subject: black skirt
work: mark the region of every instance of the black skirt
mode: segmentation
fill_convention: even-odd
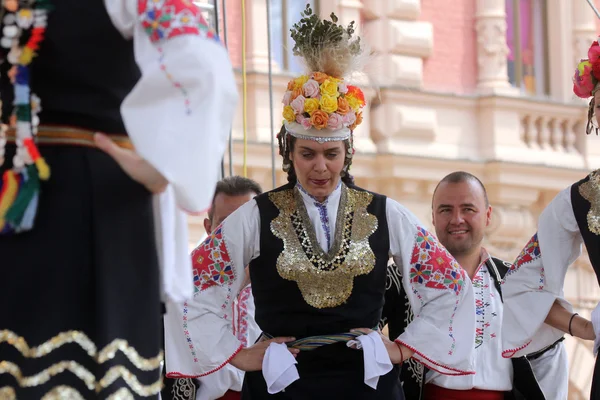
[[[0,398],[39,399],[49,393],[65,399],[76,390],[84,399],[105,398],[120,390],[120,394],[130,391],[134,398],[156,395],[160,389],[159,369],[161,364],[159,274],[153,227],[152,196],[145,188],[129,178],[109,156],[94,148],[55,146],[40,149],[51,169],[51,179],[42,184],[38,214],[32,231],[12,236],[0,236]],[[7,160],[11,159],[14,149],[7,148]]]
[[[261,371],[246,372],[242,392],[242,400],[311,400],[315,399],[340,400],[403,400],[404,398],[399,378],[398,366],[394,366],[390,372],[379,379],[376,391],[364,383],[364,364],[362,351],[350,349],[343,343],[337,343],[323,346],[314,350],[301,352],[297,356],[297,367],[300,378],[290,385],[282,392],[272,395],[267,392],[267,386]]]

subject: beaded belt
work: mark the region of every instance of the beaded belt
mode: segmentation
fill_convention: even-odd
[[[307,337],[286,343],[287,347],[305,351],[313,350],[326,345],[342,342],[347,342],[355,339],[364,334],[361,332],[349,333],[313,336]],[[272,335],[263,332],[258,341],[263,341],[273,339]]]
[[[83,129],[58,126],[39,126],[36,138],[37,145],[62,145],[73,146],[96,147],[94,140],[94,134],[98,132]],[[109,134],[105,134],[120,147],[128,149],[133,149],[133,145],[128,137],[123,135]],[[14,143],[16,139],[15,130],[11,128],[7,132],[6,137],[8,143]]]

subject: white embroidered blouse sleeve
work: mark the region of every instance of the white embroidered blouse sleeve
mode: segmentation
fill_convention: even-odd
[[[567,269],[581,253],[582,238],[571,205],[571,187],[560,192],[544,210],[540,216],[537,231],[525,246],[505,276],[502,288],[504,304],[502,341],[503,341],[503,357],[519,357],[541,349],[552,344],[564,335],[563,332],[544,323],[552,304],[558,299],[566,309],[572,310],[572,306],[564,298],[563,288]]]
[[[106,8],[115,27],[127,38],[132,38],[134,42],[134,55],[142,74],[141,78],[123,102],[121,112],[127,131],[138,153],[162,173],[172,185],[178,206],[187,211],[196,213],[208,209],[219,174],[220,163],[232,123],[238,99],[237,89],[232,67],[226,50],[220,43],[201,16],[200,9],[190,1],[178,0],[104,0]]]
[[[217,371],[224,367],[244,345],[233,332],[233,319],[232,304],[243,287],[245,275],[245,266],[260,255],[260,219],[258,206],[255,200],[251,200],[233,213],[218,227],[191,253],[195,286],[193,299],[187,302],[177,310],[172,310],[177,305],[171,305],[165,318],[165,332],[167,376],[172,377],[200,377]]]
[[[475,314],[473,292],[470,280],[461,267],[433,235],[429,233],[412,213],[394,200],[387,199],[387,218],[390,240],[390,252],[396,264],[402,270],[402,281],[415,315],[414,319],[396,341],[415,351],[413,357],[431,369],[447,375],[464,375],[474,373],[471,362],[475,336]]]

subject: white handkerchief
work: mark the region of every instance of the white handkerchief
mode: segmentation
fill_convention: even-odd
[[[363,350],[364,366],[364,383],[374,389],[377,388],[379,377],[384,375],[391,371],[393,367],[387,351],[379,333],[375,331],[367,335],[363,335],[359,336],[354,340],[347,342],[347,346],[350,347]]]
[[[299,375],[296,367],[297,361],[287,348],[286,344],[271,343],[267,349],[263,358],[262,371],[270,394],[274,394],[278,393],[295,381],[299,379]]]
[[[596,336],[594,343],[594,350],[593,352],[595,356],[597,354],[600,347],[600,302],[592,312],[591,314],[591,318],[594,329]]]

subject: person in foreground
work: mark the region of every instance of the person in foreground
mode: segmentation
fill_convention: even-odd
[[[257,197],[231,214],[192,255],[197,285],[196,299],[179,313],[187,318],[187,329],[180,331],[190,343],[167,349],[167,367],[172,354],[178,355],[181,371],[168,371],[169,375],[203,376],[219,370],[229,363],[246,372],[242,393],[243,399],[403,399],[396,367],[411,357],[443,373],[456,375],[473,373],[470,364],[474,336],[472,311],[473,291],[469,280],[458,264],[412,214],[395,201],[355,186],[348,171],[353,157],[352,131],[360,122],[364,96],[359,88],[348,84],[343,78],[361,51],[360,39],[352,37],[353,23],[346,28],[338,26],[334,14],[331,21],[321,21],[308,7],[303,18],[292,30],[296,53],[304,57],[311,72],[290,81],[283,100],[285,122],[278,136],[280,152],[289,183]],[[405,286],[410,289],[411,301],[418,316],[394,342],[384,338],[376,330],[384,300],[387,261],[391,255],[405,272]],[[264,335],[255,345],[245,346],[232,332],[231,301],[239,292],[244,282],[244,265],[249,265],[256,310],[256,320]]]
[[[166,379],[164,388],[161,393],[162,400],[212,400],[216,399],[225,400],[239,400],[241,396],[241,390],[244,372],[229,364],[212,374],[197,379],[187,378]],[[218,181],[208,217],[204,221],[204,227],[207,235],[210,235],[214,228],[218,226],[233,212],[256,196],[262,193],[260,185],[251,179],[239,176],[230,176]],[[246,345],[254,343],[261,333],[254,319],[254,302],[249,277],[247,277],[237,298],[233,301],[231,309],[232,315],[232,329],[238,339]],[[180,334],[181,324],[179,319],[172,320],[168,313],[165,317],[165,337],[167,341],[174,340],[185,340]],[[174,365],[172,369],[178,370],[178,366]],[[202,300],[198,296],[196,300]]]
[[[600,326],[600,311],[598,306],[592,313],[592,322],[572,312],[572,307],[564,297],[565,276],[569,267],[581,254],[581,245],[585,244],[591,264],[597,276],[600,277],[600,244],[599,213],[600,173],[597,169],[586,177],[561,191],[542,212],[539,218],[538,229],[525,246],[505,278],[503,289],[505,304],[503,342],[503,356],[516,357],[546,348],[566,333],[585,340],[595,340],[593,354],[597,355]],[[596,108],[600,101],[600,46],[596,40],[589,49],[588,58],[580,62],[575,72],[573,90],[578,97],[590,99],[586,133],[591,133],[594,128],[594,116],[597,125],[599,120]],[[600,399],[600,364],[596,358],[590,398],[594,400]],[[555,393],[545,393],[547,398],[558,399]],[[566,399],[566,393],[561,393],[560,399]]]
[[[182,0],[145,1],[100,0],[2,1],[0,57],[0,97],[2,101],[2,128],[0,135],[0,252],[2,271],[0,287],[0,399],[75,399],[157,397],[162,384],[159,372],[163,357],[160,328],[162,291],[165,297],[180,301],[194,294],[184,212],[203,212],[209,205],[213,189],[238,98],[231,64],[226,51],[193,4]]]
[[[406,363],[401,374],[406,397],[410,400],[429,399],[447,400],[458,399],[514,399],[545,400],[538,383],[541,380],[528,363],[541,362],[549,369],[556,368],[567,377],[566,354],[560,342],[538,354],[528,354],[527,359],[514,359],[512,363],[501,355],[502,314],[503,310],[501,281],[512,265],[490,255],[483,246],[484,231],[492,219],[492,208],[489,203],[485,187],[478,178],[468,172],[458,171],[445,176],[437,185],[432,200],[432,219],[436,234],[440,241],[457,260],[472,280],[475,296],[472,312],[477,317],[472,328],[475,333],[474,355],[475,375],[449,378],[434,371],[428,371],[420,364]],[[402,274],[394,264],[388,267],[388,287],[383,315],[382,325],[387,323],[390,335],[397,336],[413,318],[404,290],[398,283]],[[567,381],[558,380],[553,384],[557,394],[567,390]],[[553,350],[559,345],[558,351]]]

